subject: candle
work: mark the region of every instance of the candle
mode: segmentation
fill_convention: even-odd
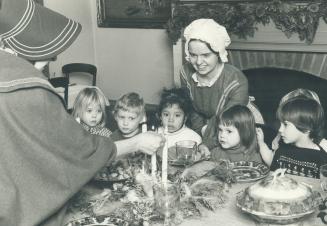
[[[163,148],[162,159],[162,184],[165,190],[167,187],[167,176],[168,160],[168,145],[167,138],[166,134],[168,133],[168,127],[165,127],[164,131],[165,139],[166,139],[165,144]]]
[[[153,155],[152,153],[151,160],[151,174],[155,182],[156,176],[157,167],[156,158],[156,153],[154,153]],[[142,128],[142,133],[148,132],[147,131],[147,124],[145,123],[146,121],[146,117],[144,117],[142,126],[141,130]]]
[[[152,153],[151,160],[151,174],[154,180],[156,179],[157,164],[156,157],[156,153],[154,153],[153,155]]]

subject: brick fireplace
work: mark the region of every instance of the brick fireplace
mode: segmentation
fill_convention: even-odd
[[[275,51],[264,51],[242,50],[229,50],[229,63],[230,63],[242,70],[266,67],[280,68],[287,69],[304,72],[326,79],[327,79],[327,53],[303,52],[297,52]],[[327,86],[326,91],[327,93]]]

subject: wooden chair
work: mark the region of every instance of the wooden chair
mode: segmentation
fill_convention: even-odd
[[[69,83],[67,78],[65,77],[55,77],[53,78],[49,78],[48,80],[53,87],[57,89],[56,90],[64,99],[65,103],[65,107],[67,110],[68,94],[68,87]]]
[[[72,108],[76,97],[81,90],[89,85],[85,84],[81,84],[78,82],[72,82],[72,77],[77,75],[80,79],[82,77],[81,76],[88,78],[88,80],[91,80],[91,85],[94,86],[96,85],[97,67],[94,65],[86,63],[72,63],[62,66],[62,72],[67,79],[68,83],[67,98],[67,108],[68,110]]]

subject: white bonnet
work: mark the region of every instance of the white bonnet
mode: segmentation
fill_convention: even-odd
[[[191,39],[197,39],[205,42],[209,44],[214,51],[218,52],[222,62],[228,62],[227,56],[228,54],[226,48],[231,42],[230,38],[224,26],[220,25],[212,19],[197,19],[192,22],[186,27],[184,31],[185,45],[186,60],[189,61],[189,57],[188,44]]]

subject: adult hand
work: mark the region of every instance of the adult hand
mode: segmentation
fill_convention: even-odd
[[[165,143],[165,139],[163,135],[150,131],[148,132],[139,134],[137,137],[138,138],[137,142],[138,150],[139,150],[144,153],[147,154],[151,155],[156,152],[159,148],[163,147]]]

